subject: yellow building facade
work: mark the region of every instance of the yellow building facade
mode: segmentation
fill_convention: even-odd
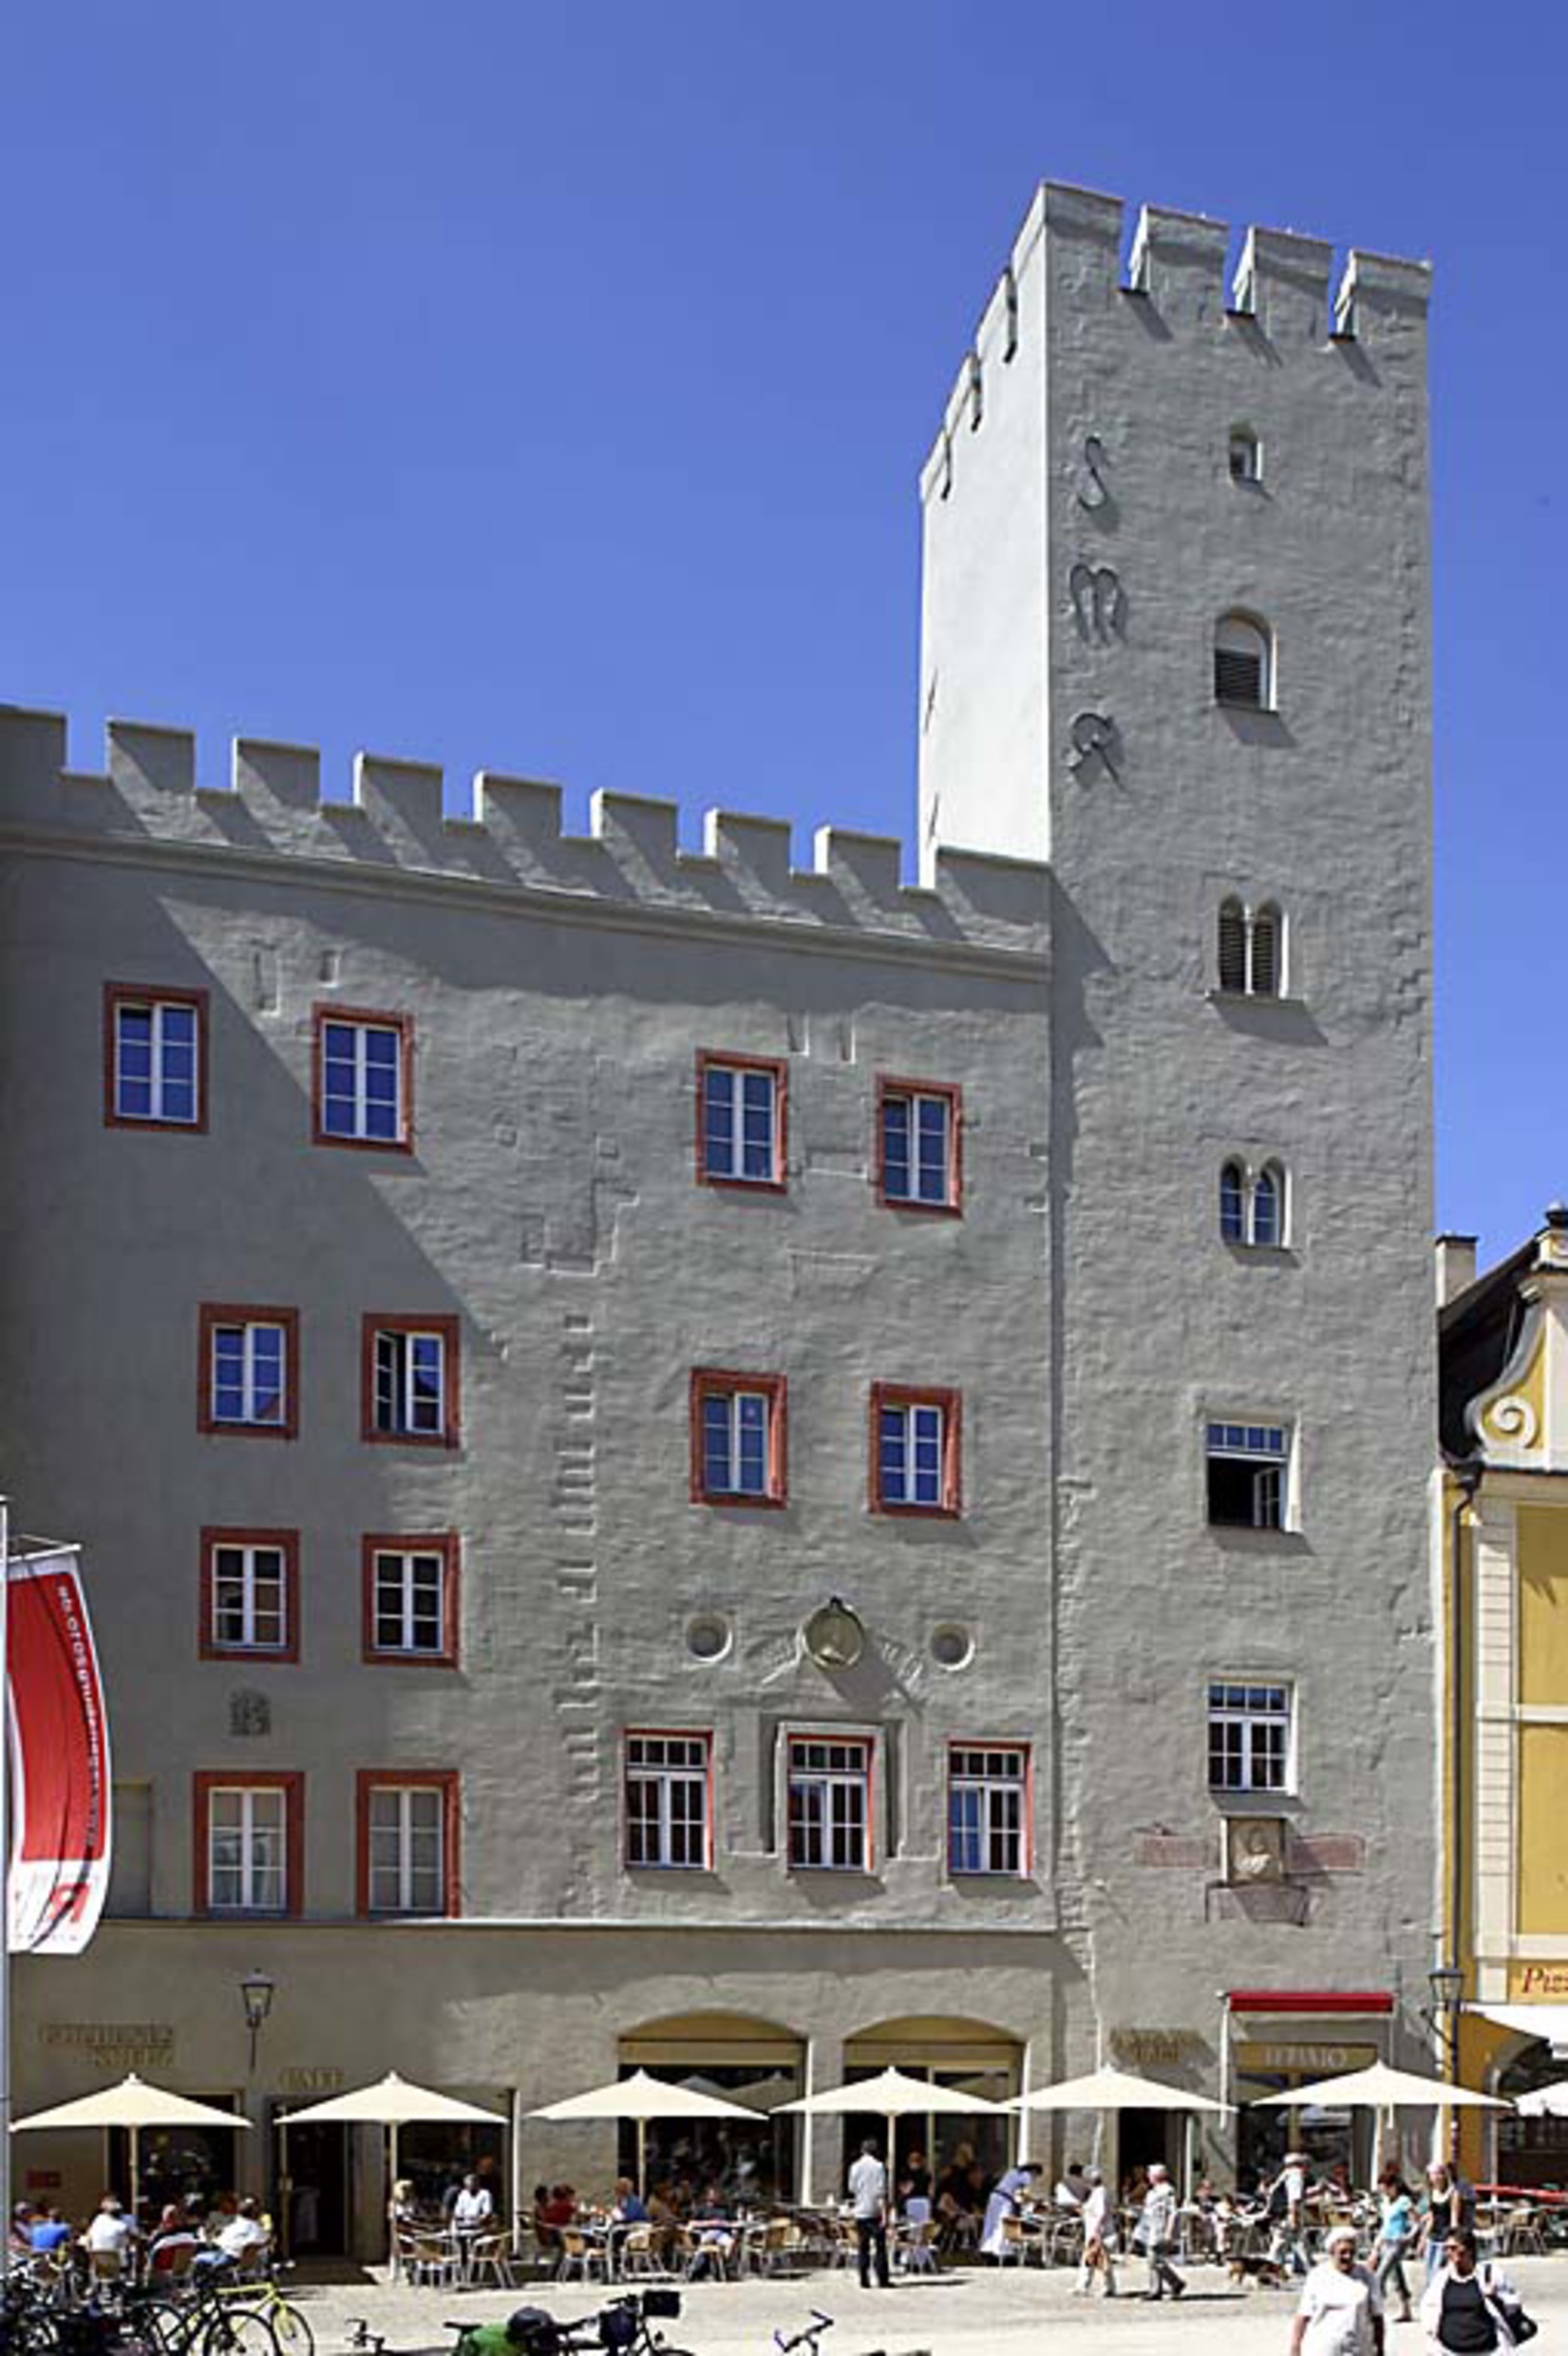
[[[1445,1834],[1441,1955],[1464,1973],[1457,2026],[1458,2077],[1472,2086],[1513,2097],[1568,2076],[1568,1210],[1555,1205],[1528,1244],[1479,1278],[1469,1239],[1443,1238],[1439,1247],[1441,1410],[1444,1463],[1439,1546],[1445,1632],[1441,1760]],[[1568,2185],[1568,2121],[1463,2113],[1460,2150],[1465,2173],[1480,2182]]]

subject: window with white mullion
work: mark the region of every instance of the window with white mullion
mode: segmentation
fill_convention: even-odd
[[[256,1322],[215,1325],[212,1332],[211,1415],[214,1423],[281,1424],[286,1420],[287,1336],[281,1323]]]
[[[773,1072],[762,1068],[710,1063],[702,1071],[704,1173],[708,1177],[748,1183],[774,1183],[777,1179],[777,1083]]]
[[[286,1794],[275,1788],[220,1787],[211,1791],[208,1803],[208,1904],[213,1911],[281,1912],[285,1910],[287,1894]]]
[[[703,1396],[703,1484],[705,1492],[765,1497],[769,1488],[769,1427],[770,1400],[766,1393],[737,1390],[730,1392],[709,1391]]]
[[[1291,1440],[1286,1427],[1237,1422],[1209,1422],[1206,1427],[1205,1450],[1208,1519],[1212,1526],[1278,1530],[1286,1527]]]
[[[802,1738],[791,1745],[788,1789],[789,1860],[792,1867],[813,1870],[865,1872],[869,1863],[870,1752],[863,1742]]]
[[[964,1747],[950,1752],[950,1868],[954,1872],[1019,1875],[1025,1869],[1025,1847],[1027,1755],[1021,1748]]]
[[[626,1738],[625,1785],[628,1865],[639,1868],[698,1869],[708,1864],[708,1746],[705,1737],[642,1735]]]
[[[275,1545],[220,1544],[214,1548],[212,1567],[213,1622],[212,1642],[224,1648],[277,1651],[289,1644],[285,1550]]]
[[[403,1130],[403,1035],[395,1025],[326,1018],[321,1031],[321,1123],[325,1134],[359,1142],[397,1143]]]
[[[115,1074],[115,1112],[120,1118],[191,1127],[199,1121],[198,1060],[199,1012],[192,1003],[154,999],[140,1001],[122,999],[114,1008]]]
[[[373,1786],[369,1797],[368,1879],[368,1907],[373,1913],[432,1913],[444,1912],[444,1793],[439,1786]]]
[[[1275,1795],[1291,1790],[1293,1778],[1293,1696],[1289,1683],[1248,1681],[1215,1680],[1208,1687],[1208,1749],[1210,1788],[1219,1791]]]
[[[879,1421],[880,1481],[883,1503],[938,1509],[944,1502],[943,1464],[945,1430],[944,1411],[937,1405],[897,1404],[882,1407]]]
[[[953,1202],[953,1099],[944,1092],[889,1088],[882,1098],[882,1186],[887,1200],[929,1207],[948,1206]]]
[[[429,1550],[377,1550],[374,1557],[374,1641],[377,1651],[426,1654],[439,1654],[445,1648],[445,1561],[440,1553]]]
[[[438,1332],[379,1330],[374,1337],[374,1408],[376,1431],[391,1434],[441,1435],[445,1426],[445,1337]]]

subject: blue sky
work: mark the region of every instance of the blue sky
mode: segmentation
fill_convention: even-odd
[[[0,697],[69,711],[74,761],[96,766],[105,712],[194,725],[215,782],[236,730],[316,742],[343,788],[355,746],[562,779],[576,817],[597,786],[677,797],[690,833],[709,802],[795,818],[798,859],[822,819],[913,836],[917,603],[916,471],[975,317],[1039,176],[1436,259],[1433,378],[1436,472],[1439,1218],[1506,1250],[1568,1182],[1549,1010],[1563,971],[1559,678],[1568,319],[1559,284],[1568,11],[1538,0],[1502,11],[1402,0],[1210,11],[1001,0],[968,10],[914,0],[421,5],[22,4],[0,35],[7,101],[0,152]]]

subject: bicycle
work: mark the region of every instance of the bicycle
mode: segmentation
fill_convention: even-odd
[[[121,2317],[123,2341],[152,2356],[282,2356],[276,2333],[265,2314],[223,2293],[211,2270],[193,2278],[190,2295],[181,2301],[148,2288],[126,2287],[122,2296]]]
[[[450,2356],[494,2356],[499,2343],[514,2356],[691,2356],[666,2339],[652,2325],[679,2315],[683,2307],[679,2290],[652,2290],[614,2298],[593,2315],[571,2322],[558,2321],[542,2308],[522,2308],[501,2327],[447,2321],[445,2328],[456,2335]]]
[[[275,2277],[277,2270],[292,2271],[292,2267],[285,2267],[267,2275],[252,2278],[224,2276],[214,2284],[217,2297],[223,2301],[255,2302],[255,2311],[264,2314],[273,2330],[282,2356],[314,2356],[315,2344],[313,2330],[306,2316],[282,2291]]]
[[[801,2331],[786,2338],[781,2330],[774,2333],[774,2346],[778,2356],[796,2356],[796,2351],[803,2351],[803,2356],[820,2356],[820,2342],[825,2332],[835,2328],[836,2319],[813,2308],[811,2322]],[[907,2351],[907,2356],[932,2356],[931,2349],[915,2349]],[[871,2352],[871,2356],[888,2356],[888,2351],[879,2349]]]

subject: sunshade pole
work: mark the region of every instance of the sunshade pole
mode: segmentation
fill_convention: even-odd
[[[292,2181],[289,2168],[287,2113],[281,2111],[276,2114],[276,2185],[274,2194],[277,2212],[275,2226],[279,2252],[286,2263],[292,2258],[291,2213],[292,2205]]]
[[[387,2206],[389,2263],[395,2263],[396,2253],[394,2209],[396,2185],[399,2180],[399,2124],[394,2118],[388,2125],[388,2163],[389,2174],[387,2188]]]
[[[637,2186],[639,2197],[646,2202],[646,2119],[639,2118],[636,2121]]]
[[[129,2127],[128,2136],[130,2212],[133,2221],[139,2216],[139,2128],[134,2124]]]
[[[9,2276],[10,2269],[11,2170],[10,2134],[11,2111],[9,1952],[10,1870],[12,1852],[9,1779],[9,1573],[10,1556],[9,1498],[0,1497],[0,1839],[3,1843],[6,1870],[0,1895],[0,2238],[5,2245],[0,2256],[0,2276]]]

